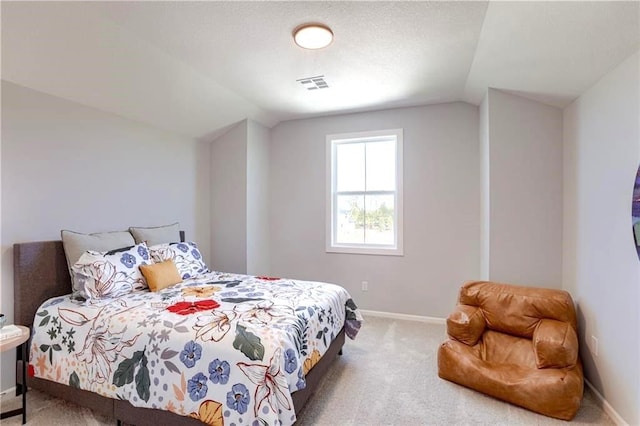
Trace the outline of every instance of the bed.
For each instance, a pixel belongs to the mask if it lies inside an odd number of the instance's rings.
[[[354,338],[360,326],[361,317],[346,290],[330,284],[212,272],[158,293],[142,292],[120,298],[114,303],[85,306],[70,298],[71,286],[62,241],[14,244],[15,322],[31,327],[33,333],[28,378],[18,377],[19,386],[27,381],[28,386],[87,407],[126,424],[142,425],[237,424],[292,424],[345,343],[345,335]],[[327,289],[330,295],[325,302],[320,295]]]

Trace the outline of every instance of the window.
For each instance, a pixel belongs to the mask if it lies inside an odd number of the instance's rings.
[[[396,255],[403,255],[402,236],[402,153],[403,133],[402,129],[330,135],[327,136],[327,225],[326,252]]]

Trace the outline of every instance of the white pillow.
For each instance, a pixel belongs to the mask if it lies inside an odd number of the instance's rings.
[[[139,268],[140,265],[153,264],[148,248],[145,242],[134,246],[107,252],[86,251],[72,267],[74,273],[83,286],[84,296],[88,299],[98,299],[118,297],[130,293],[135,290],[147,289],[147,284]]]
[[[198,276],[209,272],[208,268],[204,262],[201,254],[194,242],[176,242],[156,245],[149,248],[153,262],[162,262],[168,260],[173,260],[180,274],[182,279],[194,278]]]
[[[136,244],[132,235],[128,231],[109,232],[89,234],[84,234],[66,230],[61,230],[61,237],[72,281],[72,287],[74,292],[78,292],[83,290],[83,286],[78,282],[72,270],[73,265],[79,260],[83,253],[89,250],[100,252],[104,252],[125,247],[130,247]]]
[[[147,246],[152,246],[165,243],[178,242],[180,241],[180,236],[179,223],[177,222],[170,225],[154,227],[130,227],[129,230],[134,238],[136,243],[146,242]]]

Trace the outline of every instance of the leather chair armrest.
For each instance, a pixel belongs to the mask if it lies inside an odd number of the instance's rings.
[[[547,319],[542,319],[537,325],[533,335],[533,343],[536,360],[537,368],[562,368],[573,367],[577,364],[579,346],[576,332],[569,323]]]
[[[456,306],[454,312],[450,314],[447,320],[447,332],[450,337],[463,343],[472,346],[476,344],[484,332],[486,325],[486,321],[480,308],[475,306],[465,305],[460,304]]]

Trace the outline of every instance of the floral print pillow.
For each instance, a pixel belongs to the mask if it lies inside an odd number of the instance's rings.
[[[151,246],[149,249],[152,258],[154,262],[162,262],[168,260],[173,260],[183,280],[196,277],[203,274],[210,272],[203,260],[200,252],[194,242],[181,242],[177,243],[168,243]]]
[[[86,251],[72,267],[72,271],[81,284],[84,291],[82,296],[88,299],[98,299],[119,297],[135,290],[142,290],[147,288],[147,284],[138,266],[153,263],[147,246],[144,242],[131,247],[127,247],[106,252]]]

